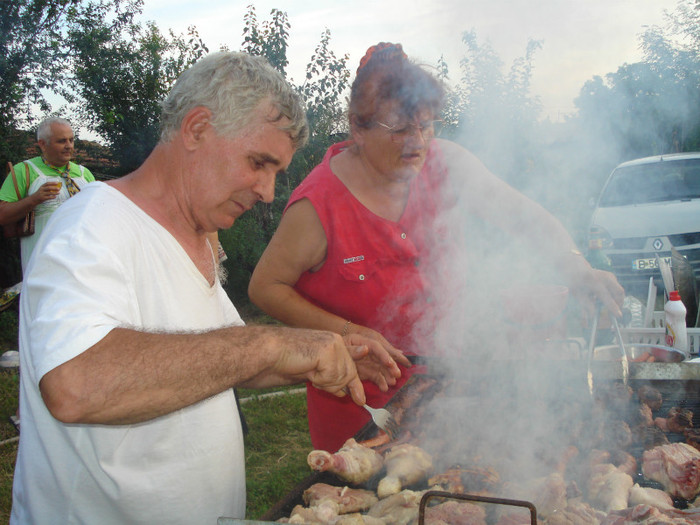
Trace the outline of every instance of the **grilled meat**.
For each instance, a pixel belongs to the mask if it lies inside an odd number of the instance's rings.
[[[384,520],[370,516],[357,513],[340,516],[334,525],[385,525],[386,522]]]
[[[495,525],[531,525],[531,519],[528,513],[521,511],[501,515]]]
[[[641,403],[646,405],[653,411],[659,410],[661,408],[663,401],[662,395],[657,389],[647,385],[643,385],[637,389],[637,395],[640,402]]]
[[[648,404],[640,403],[638,407],[631,411],[628,419],[628,423],[633,430],[633,432],[637,434],[645,428],[653,426],[654,422],[652,410]]]
[[[669,432],[668,426],[667,424],[668,420],[669,419],[665,418],[658,417],[654,419],[654,423],[656,427],[658,427],[661,431],[665,432]]]
[[[443,472],[430,477],[428,481],[429,486],[439,485],[442,489],[448,492],[461,494],[468,493],[493,493],[497,488],[500,483],[500,477],[496,470],[490,467],[486,468],[478,467],[462,467],[457,465],[447,469]]]
[[[638,469],[637,461],[633,455],[621,449],[616,449],[610,455],[610,462],[623,472],[633,477],[637,475]]]
[[[387,525],[406,525],[413,522],[417,519],[419,505],[424,492],[419,491],[404,490],[399,493],[390,496],[381,500],[370,508],[367,515],[377,518],[383,519]]]
[[[605,519],[601,521],[601,525],[640,525],[644,524],[653,525],[659,525],[663,524],[672,525],[697,525],[700,521],[700,512],[696,509],[683,510],[675,509],[661,509],[648,505],[641,504],[621,510],[611,512]]]
[[[327,501],[317,506],[308,508],[298,505],[292,510],[288,523],[294,524],[315,525],[324,525],[334,523],[338,517],[338,505],[332,502]]]
[[[674,443],[653,448],[643,453],[642,462],[642,471],[645,477],[658,482],[662,484],[665,490],[673,496],[682,497],[691,501],[700,491],[700,451],[684,443]]]
[[[599,393],[597,393],[598,401],[602,406],[606,412],[612,412],[620,414],[625,413],[628,409],[629,404],[634,397],[634,392],[631,387],[620,382],[614,382],[601,389]]]
[[[404,489],[437,486],[448,492],[521,499],[533,502],[544,525],[555,525],[700,524],[700,511],[674,509],[672,504],[681,505],[700,492],[700,450],[668,443],[681,437],[699,446],[700,431],[693,428],[692,413],[682,408],[693,402],[674,393],[677,405],[667,415],[659,410],[674,404],[653,387],[643,386],[634,391],[619,382],[598,388],[596,402],[579,398],[545,405],[539,397],[522,406],[521,396],[494,396],[470,390],[466,404],[459,396],[438,398],[438,406],[457,401],[467,406],[465,414],[446,420],[444,412],[427,403],[414,407],[416,391],[400,391],[398,412],[403,419],[399,439],[387,442],[371,441],[382,460],[370,476],[355,456],[364,447],[350,439],[336,455],[315,451],[309,455],[309,464],[317,470],[329,470],[348,483],[366,483],[366,488],[375,486],[382,468],[388,469],[377,490],[379,498],[369,493],[367,501],[377,501],[367,511],[344,505],[342,498],[352,496],[350,488],[329,487],[330,495],[304,495],[309,508],[296,510],[297,522],[362,525],[385,523],[393,525],[415,525],[422,493]],[[421,463],[398,452],[415,449],[418,442],[426,454],[435,457],[435,466],[444,470],[423,482],[425,471],[412,481],[405,473]],[[468,519],[483,520],[480,516],[444,518],[465,504],[448,501],[449,505],[437,505],[426,508],[426,524],[473,523]],[[502,525],[529,525],[529,515],[482,505],[490,522]],[[448,439],[461,429],[464,420],[478,421],[457,443]],[[646,480],[660,482],[666,491],[638,485],[641,462]],[[515,414],[538,425],[519,426],[503,414]],[[534,478],[528,483],[520,477],[524,471]],[[505,439],[514,433],[528,440]],[[642,445],[646,450],[644,460],[640,457]],[[512,471],[512,465],[528,465]],[[555,401],[563,397],[558,389]]]
[[[669,494],[661,490],[648,487],[642,487],[638,484],[634,484],[629,493],[629,506],[635,506],[641,504],[647,505],[662,509],[669,509],[674,508],[672,499]]]
[[[425,515],[425,523],[429,525],[439,525],[455,523],[462,525],[486,525],[486,512],[482,506],[471,503],[459,501],[449,500],[434,506],[426,508]]]
[[[651,449],[657,446],[668,444],[669,442],[668,438],[662,429],[657,426],[645,428],[641,439],[642,444],[645,450]]]
[[[700,451],[700,429],[696,428],[686,428],[683,433],[686,439],[686,443],[692,446]]]
[[[326,501],[334,501],[338,506],[338,514],[343,514],[363,511],[368,509],[379,500],[372,491],[361,489],[355,489],[348,487],[339,487],[330,485],[323,483],[316,483],[304,491],[303,495],[303,499],[307,506],[312,507],[317,506]]]
[[[563,477],[558,473],[554,473],[548,476],[514,484],[509,483],[504,485],[502,493],[508,497],[532,502],[537,509],[539,515],[545,518],[567,507],[567,486]]]
[[[354,439],[350,437],[339,451],[334,454],[321,450],[315,450],[309,453],[307,462],[311,468],[317,471],[330,471],[345,481],[355,484],[361,484],[366,482],[379,472],[383,466],[383,457],[373,449],[361,446]]]
[[[278,520],[282,523],[286,523],[304,525],[385,525],[385,521],[381,519],[357,513],[338,515],[336,511],[337,509],[332,502],[326,501],[317,506],[309,507],[303,507],[299,504],[293,509],[289,519],[285,520]]]
[[[384,462],[386,469],[386,476],[381,479],[377,488],[377,493],[380,499],[382,499],[390,495],[399,493],[404,486],[409,486],[425,478],[429,473],[433,466],[432,459],[430,455],[422,449],[414,445],[408,444],[402,444],[391,449],[384,457]]]
[[[621,447],[624,448],[628,447],[633,441],[632,433],[629,425],[625,421],[619,420],[609,421],[605,426],[606,431],[604,444],[609,448]]]
[[[547,525],[599,525],[601,520],[607,515],[586,503],[578,501],[570,501],[566,508],[554,514],[547,519]]]
[[[669,412],[666,424],[667,427],[670,432],[678,433],[682,433],[685,429],[693,426],[693,414],[690,410],[679,407],[672,407]]]
[[[608,463],[593,466],[587,487],[588,491],[588,499],[594,507],[606,512],[623,509],[628,506],[629,490],[634,484],[632,477],[628,474],[622,471],[612,464]]]
[[[442,490],[452,493],[463,494],[466,492],[462,477],[462,469],[457,465],[456,467],[452,467],[443,472],[430,477],[427,484],[432,487],[437,486]]]

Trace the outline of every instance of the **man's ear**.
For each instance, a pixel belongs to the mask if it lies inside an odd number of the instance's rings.
[[[46,147],[46,141],[43,139],[38,139],[37,142],[37,144],[41,151],[44,152]]]
[[[210,110],[203,106],[197,106],[189,111],[185,116],[182,121],[180,130],[182,135],[183,143],[188,150],[193,150],[198,148],[208,127],[211,126],[211,118],[212,114]]]

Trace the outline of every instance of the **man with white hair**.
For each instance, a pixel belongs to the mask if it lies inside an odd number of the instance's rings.
[[[17,191],[10,173],[0,189],[0,225],[8,225],[21,219],[31,210],[35,210],[35,234],[21,239],[21,266],[24,274],[33,249],[51,214],[64,202],[88,183],[95,180],[94,176],[87,168],[71,162],[74,152],[74,133],[68,120],[58,117],[49,117],[41,122],[37,129],[37,144],[41,151],[41,155],[14,165],[17,184]],[[26,169],[29,169],[29,186],[27,187]]]
[[[245,517],[245,476],[242,432],[233,387],[264,387],[310,381],[317,387],[342,397],[347,392],[361,405],[365,399],[358,368],[384,389],[395,382],[399,369],[391,355],[367,339],[314,330],[245,325],[220,284],[209,233],[229,227],[258,201],[272,202],[276,174],[285,169],[308,134],[304,110],[295,92],[264,59],[240,53],[222,52],[208,55],[182,74],[163,105],[161,140],[140,168],[117,181],[91,184],[57,211],[38,244],[27,271],[20,303],[20,336],[22,429],[14,481],[11,523],[130,523],[216,523],[218,517]]]

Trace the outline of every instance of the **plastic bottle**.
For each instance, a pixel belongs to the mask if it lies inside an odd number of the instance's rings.
[[[683,304],[680,298],[679,291],[670,291],[669,298],[664,307],[665,317],[665,333],[666,345],[677,349],[681,351],[688,357],[688,345],[686,319],[686,308]]]

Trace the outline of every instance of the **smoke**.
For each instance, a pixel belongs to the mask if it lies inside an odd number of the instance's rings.
[[[601,429],[607,417],[600,414],[589,395],[586,382],[588,329],[572,289],[563,302],[553,286],[571,286],[557,270],[556,254],[546,249],[545,231],[534,231],[526,216],[517,217],[513,208],[503,205],[478,174],[480,165],[447,156],[446,162],[454,167],[436,231],[450,233],[436,237],[431,266],[438,313],[415,326],[413,336],[425,354],[434,356],[430,370],[452,389],[429,405],[423,446],[437,456],[441,469],[456,464],[495,466],[504,480],[523,481],[563,470],[562,459],[570,446],[577,445],[583,456],[596,446],[618,447]],[[630,115],[630,97],[626,89],[632,85],[637,93],[659,93],[658,76],[628,78],[629,65],[605,79],[594,79],[581,90],[578,114],[561,123],[535,121],[517,110],[517,104],[504,104],[504,89],[483,88],[466,102],[477,105],[462,110],[467,119],[453,140],[469,149],[499,178],[545,208],[567,228],[583,253],[587,251],[586,238],[592,205],[612,169],[623,160],[665,152],[674,147],[669,126],[651,125],[649,113],[640,112],[635,121]],[[656,97],[653,114],[669,118],[688,102],[668,97],[669,107]],[[532,303],[516,305],[516,294],[519,286],[531,286]],[[529,315],[536,310],[549,315],[534,323]],[[517,226],[503,229],[504,223]],[[569,250],[562,246],[561,257]]]

